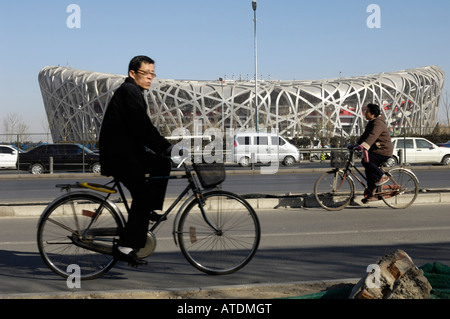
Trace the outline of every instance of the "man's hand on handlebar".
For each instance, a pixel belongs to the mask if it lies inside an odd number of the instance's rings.
[[[172,154],[172,150],[174,146],[175,145],[170,145],[163,153],[162,155],[167,157],[171,157],[172,156],[171,152]]]
[[[347,147],[349,150],[358,151],[360,152],[364,150],[364,147],[361,145],[348,145]]]

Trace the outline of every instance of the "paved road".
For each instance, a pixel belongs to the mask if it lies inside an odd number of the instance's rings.
[[[162,227],[158,234],[158,245],[155,253],[148,258],[149,265],[135,270],[123,264],[119,264],[103,277],[96,280],[82,282],[81,291],[113,291],[131,289],[140,289],[151,290],[174,288],[206,287],[210,286],[326,280],[362,277],[368,265],[376,262],[379,258],[397,248],[405,250],[419,266],[429,262],[437,261],[450,265],[450,205],[415,205],[405,210],[393,210],[386,207],[378,208],[370,207],[351,207],[339,212],[329,212],[318,208],[265,210],[259,211],[263,235],[260,247],[255,257],[245,268],[234,274],[226,276],[211,276],[203,274],[187,263],[171,238],[171,221]],[[65,281],[45,267],[37,251],[35,240],[37,218],[14,218],[2,217],[0,221],[0,294],[59,292],[70,291]]]
[[[280,170],[280,174],[270,175],[265,175],[257,173],[251,174],[235,174],[235,172],[228,173],[226,181],[223,184],[223,188],[241,194],[284,194],[291,193],[295,194],[312,193],[314,184],[321,172],[329,168],[319,167],[316,165],[304,170]],[[42,178],[36,178],[30,175],[24,175],[28,178],[23,178],[23,173],[19,179],[4,179],[0,178],[0,203],[28,201],[50,201],[60,195],[60,190],[55,188],[55,185],[61,183],[73,183],[77,181],[85,180],[96,183],[106,183],[109,179],[101,177],[93,177],[93,175],[71,174],[67,174],[67,178],[47,175]],[[438,166],[428,168],[416,166],[412,168],[420,180],[419,188],[450,188],[450,169],[446,167]],[[176,197],[186,185],[186,180],[170,180],[167,195],[172,197]],[[357,190],[361,188],[357,182],[356,182]],[[3,175],[4,178],[9,175]]]

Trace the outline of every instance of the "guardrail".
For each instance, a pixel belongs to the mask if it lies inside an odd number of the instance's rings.
[[[297,148],[302,155],[300,159],[303,160],[309,160],[311,161],[316,160],[320,160],[322,154],[325,154],[325,159],[329,158],[331,152],[335,150],[346,150],[346,148]],[[225,163],[235,163],[232,155],[232,151],[225,150],[222,155]],[[195,162],[202,162],[204,153],[202,152],[193,152],[191,155]],[[53,166],[54,162],[53,157],[49,157],[49,173],[52,174],[54,173]],[[256,162],[256,157],[254,153],[250,154],[251,160],[251,164],[255,164]],[[19,171],[18,164],[16,170]],[[253,169],[254,165],[252,165]]]
[[[331,151],[344,151],[348,149],[345,147],[341,147],[339,148],[298,148],[300,154],[302,154],[301,159],[306,160],[314,160],[313,156],[318,157],[315,159],[320,159],[323,152],[329,158]],[[223,158],[224,162],[229,163],[235,163],[233,157],[233,152],[229,150],[223,150]],[[193,152],[190,154],[194,159],[194,161],[201,161],[204,154],[201,150],[197,152]],[[248,153],[252,159],[251,163],[255,161],[255,153]]]

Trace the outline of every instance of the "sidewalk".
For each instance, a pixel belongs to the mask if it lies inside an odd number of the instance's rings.
[[[4,294],[0,294],[0,300],[3,299],[178,299],[182,300],[193,299],[238,299],[244,301],[254,299],[269,299],[290,298],[312,294],[344,287],[351,287],[357,283],[360,278],[351,278],[347,279],[330,280],[264,284],[250,284],[223,286],[197,287],[173,289],[143,290],[92,291],[83,291],[44,293]]]

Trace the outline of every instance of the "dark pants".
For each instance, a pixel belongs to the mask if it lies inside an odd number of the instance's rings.
[[[127,222],[119,240],[119,245],[124,247],[141,248],[145,246],[149,224],[148,214],[154,210],[162,210],[167,187],[168,179],[157,179],[148,181],[144,174],[150,174],[150,176],[169,176],[171,169],[171,163],[170,159],[153,154],[147,154],[147,158],[145,164],[144,172],[131,170],[129,174],[125,174],[120,176],[115,176],[129,191],[132,198],[132,202]]]
[[[369,162],[365,163],[363,158],[362,163],[362,164],[365,169],[368,189],[372,192],[375,187],[376,187],[375,184],[383,174],[383,172],[380,168],[381,165],[389,159],[389,156],[385,156],[372,152],[369,151]]]

